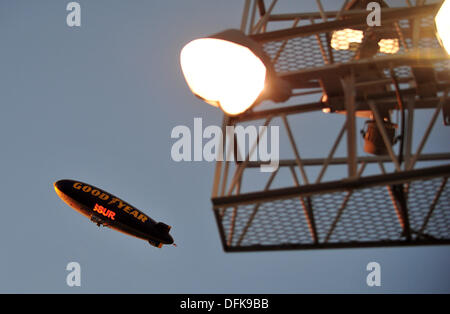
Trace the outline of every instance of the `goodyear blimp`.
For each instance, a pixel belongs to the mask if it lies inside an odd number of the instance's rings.
[[[77,211],[87,217],[99,226],[104,226],[147,241],[153,246],[161,248],[164,245],[173,244],[173,239],[169,233],[171,227],[164,223],[155,221],[141,211],[115,196],[99,188],[79,181],[69,180],[60,180],[54,183],[54,187],[57,194],[64,202]]]

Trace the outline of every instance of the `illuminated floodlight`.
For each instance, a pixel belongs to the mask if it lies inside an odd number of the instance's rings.
[[[396,38],[392,39],[382,39],[378,42],[379,50],[382,53],[390,54],[394,54],[398,52],[399,50],[399,40]]]
[[[360,44],[362,41],[364,36],[363,31],[359,30],[357,30],[346,28],[348,29],[344,29],[338,30],[333,32],[331,42],[331,47],[336,50],[348,50],[351,48],[351,44]]]
[[[272,64],[260,45],[238,30],[228,30],[218,34],[203,38],[193,40],[184,46],[180,55],[180,61],[183,74],[189,87],[194,94],[209,104],[219,107],[228,115],[237,115],[243,113],[259,101],[263,99],[286,100],[290,94],[290,89],[273,91],[270,85],[279,85]]]
[[[437,32],[437,36],[442,46],[444,47],[448,54],[450,54],[450,1],[445,0],[438,12],[435,18],[435,24]]]

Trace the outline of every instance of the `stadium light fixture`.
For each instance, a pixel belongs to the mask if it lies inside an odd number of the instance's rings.
[[[400,48],[399,44],[399,40],[396,38],[392,38],[394,39],[382,39],[378,42],[379,50],[381,53],[390,54],[394,54],[398,52]]]
[[[333,32],[331,42],[331,47],[336,50],[347,50],[351,49],[353,45],[360,44],[362,42],[364,35],[363,31],[348,28],[339,30]]]
[[[437,33],[437,37],[442,45],[445,49],[448,55],[450,52],[450,0],[445,0],[441,6],[435,18],[435,24]]]
[[[259,44],[238,30],[230,29],[214,35],[194,40],[185,45],[181,51],[180,60],[182,71],[186,81],[193,94],[200,98],[209,104],[220,108],[227,114],[232,116],[241,114],[256,104],[266,99],[270,99],[276,102],[286,101],[291,96],[291,89],[288,83],[277,77],[271,61]]]

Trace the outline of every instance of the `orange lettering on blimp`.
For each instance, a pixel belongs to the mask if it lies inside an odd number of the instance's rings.
[[[112,197],[106,205],[113,205],[119,209],[131,215],[137,219],[145,223],[149,218],[144,214],[135,209],[116,197]],[[83,185],[82,183],[76,182],[73,186],[74,189],[80,190],[86,193],[88,193],[104,201],[108,200],[110,197],[109,195],[98,190],[88,185]],[[93,210],[97,212],[101,213],[105,216],[114,220],[115,212],[109,210],[100,205],[96,204]]]
[[[99,213],[100,213],[106,217],[112,219],[110,220],[115,220],[115,212],[112,211],[100,205],[96,204],[93,210]]]

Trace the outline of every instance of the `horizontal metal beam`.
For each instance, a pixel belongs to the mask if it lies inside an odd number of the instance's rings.
[[[296,114],[317,111],[321,110],[328,107],[325,103],[308,103],[310,104],[305,104],[289,106],[281,106],[278,108],[256,111],[250,111],[235,117],[230,117],[232,123],[236,123],[266,118],[271,116],[275,117],[275,116]]]
[[[328,243],[308,244],[290,244],[268,245],[235,246],[224,246],[224,252],[244,252],[267,251],[290,250],[298,250],[321,249],[333,249],[354,248],[389,247],[409,246],[430,245],[450,245],[450,240],[447,239],[443,240],[435,239],[437,240],[418,240],[408,241],[404,240],[388,241],[355,242]]]
[[[261,43],[272,41],[284,40],[301,36],[308,36],[316,34],[316,33],[329,32],[339,29],[355,27],[367,26],[367,22],[366,20],[368,12],[363,13],[365,14],[358,14],[357,16],[353,16],[347,19],[337,20],[292,28],[251,35],[251,38]],[[393,11],[385,12],[382,17],[383,19],[383,23],[387,23],[406,18],[410,19],[410,18],[429,15],[435,15],[438,9],[440,4],[431,4],[418,7],[404,8]]]
[[[305,186],[284,188],[260,192],[255,192],[223,197],[212,198],[213,208],[225,208],[227,207],[258,202],[292,198],[300,196],[308,196],[316,194],[320,194],[366,188],[377,186],[398,184],[412,181],[432,178],[437,177],[446,177],[450,176],[450,165],[444,165],[407,171],[391,173],[382,175],[364,177],[352,180],[348,179],[346,180],[332,181],[323,183],[306,185]]]
[[[319,111],[326,108],[330,108],[330,106],[322,102],[315,102],[317,103],[313,103],[285,106],[281,106],[277,108],[255,111],[249,111],[243,114],[234,117],[230,117],[230,123],[233,124],[249,121],[263,119],[270,117],[274,117],[282,115],[288,115]],[[376,106],[381,110],[392,110],[397,109],[397,103],[395,99],[395,93],[392,93],[392,98],[385,99],[381,100],[374,95],[374,97],[366,98],[376,100]],[[436,108],[440,98],[434,97],[421,99],[415,101],[414,110],[421,109],[427,109]],[[357,101],[356,110],[370,110],[370,109],[366,101],[362,102],[362,98],[357,97]],[[340,111],[345,111],[344,104],[340,105],[333,105],[333,110]],[[410,94],[406,91],[404,94],[402,89],[402,95],[408,96]],[[384,95],[389,98],[391,92],[387,92]],[[450,106],[450,99],[445,102]]]
[[[446,160],[450,161],[450,153],[432,153],[428,154],[423,154],[418,157],[418,161],[442,161]],[[389,156],[363,156],[357,158],[357,163],[369,163],[388,162],[392,162]],[[302,162],[303,166],[322,166],[326,159],[320,158],[312,158],[308,159],[302,158]],[[348,161],[346,157],[337,157],[339,158],[334,158],[329,161],[329,164],[336,165],[342,165],[347,164]],[[287,167],[296,166],[296,160],[292,159],[287,160],[279,160],[279,167]],[[247,168],[258,168],[262,165],[270,163],[268,162],[255,161],[247,163]]]
[[[299,19],[322,19],[321,12],[303,12],[301,13],[293,13],[275,14],[271,14],[268,21],[287,21]],[[346,10],[341,13],[341,17],[343,16],[366,15],[370,12],[366,10]],[[390,8],[381,8],[381,14],[389,12],[398,11],[403,9],[406,7],[392,7]],[[338,15],[339,11],[324,11],[324,15],[328,18],[334,18]]]
[[[310,88],[312,80],[318,80],[323,77],[341,77],[347,75],[352,70],[357,70],[361,67],[371,66],[386,67],[384,68],[404,66],[425,67],[432,67],[432,63],[442,61],[448,60],[448,56],[442,48],[433,49],[424,49],[411,51],[406,53],[387,56],[382,56],[374,58],[355,60],[349,62],[330,64],[318,67],[312,67],[290,72],[283,72],[277,73],[281,78],[289,82],[293,88],[307,88],[303,86],[307,86]]]

